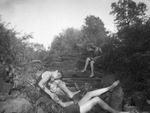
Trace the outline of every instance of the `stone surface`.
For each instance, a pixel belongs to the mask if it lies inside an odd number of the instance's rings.
[[[121,85],[119,85],[115,88],[114,89],[110,97],[110,106],[115,109],[121,111],[122,109],[122,104],[124,97],[123,89],[122,89]]]
[[[2,79],[0,77],[0,93],[4,94],[8,94],[12,88],[12,84],[11,83],[7,83]]]
[[[41,107],[38,107],[37,109],[37,113],[45,113]]]
[[[124,107],[124,111],[138,111],[136,107],[137,106],[131,106],[125,105]]]
[[[111,85],[116,81],[116,77],[113,75],[107,75],[101,78],[101,85],[100,83],[101,87],[107,87]]]
[[[0,101],[5,101],[7,97],[8,96],[0,93]]]
[[[147,100],[147,102],[150,106],[150,100]]]
[[[17,99],[12,99],[1,102],[0,103],[0,109],[1,107],[0,112],[1,113],[30,113],[30,111],[32,107],[32,106],[29,101],[23,98],[15,98]]]
[[[122,108],[122,104],[124,96],[123,90],[121,86],[121,84],[118,85],[118,86],[113,89],[113,91],[107,93],[109,97],[107,99],[109,100],[107,100],[110,106],[115,109],[117,110],[121,110]],[[116,80],[116,77],[113,75],[108,75],[104,77],[103,77],[101,81],[101,85],[102,87],[106,87],[112,85],[112,82],[113,84]]]
[[[144,93],[142,92],[135,92],[133,96],[133,98],[135,105],[136,106],[141,110],[143,110],[147,103],[146,102],[147,99]]]

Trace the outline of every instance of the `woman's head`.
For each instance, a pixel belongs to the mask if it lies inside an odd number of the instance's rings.
[[[87,49],[90,50],[95,50],[96,46],[92,43],[90,43],[87,45]]]
[[[58,70],[58,74],[61,78],[62,79],[64,75],[64,74],[62,70]]]
[[[62,79],[63,77],[63,71],[60,70],[56,70],[53,75],[53,76],[55,80],[58,79]]]

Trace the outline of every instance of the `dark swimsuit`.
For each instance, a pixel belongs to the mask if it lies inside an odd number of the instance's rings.
[[[73,104],[69,106],[64,108],[65,113],[80,113],[80,108],[78,104]]]
[[[36,81],[35,86],[36,87],[40,88],[40,93],[44,96],[46,96],[47,98],[51,98],[50,97],[46,92],[41,89],[38,84],[42,78],[42,74],[45,72],[43,72],[38,78]],[[46,86],[47,86],[47,85],[46,84]]]
[[[75,104],[79,102],[80,101],[82,97],[81,98],[81,93],[80,92],[75,95],[74,96],[72,99],[72,102],[73,100]]]
[[[103,58],[100,57],[102,54],[103,53],[99,50],[97,51],[90,51],[89,54],[90,61],[94,61],[95,64],[93,65],[99,65],[101,63],[101,59]],[[98,57],[97,59],[94,58]]]
[[[80,92],[78,93],[71,99],[70,100],[74,101],[74,104],[73,104],[69,106],[64,108],[65,113],[80,113],[80,108],[78,104],[79,100],[81,99],[81,95]]]

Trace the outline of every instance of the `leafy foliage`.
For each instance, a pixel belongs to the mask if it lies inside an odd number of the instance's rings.
[[[140,3],[136,4],[134,1],[130,0],[120,0],[116,3],[112,3],[112,5],[111,5],[113,12],[112,10],[110,14],[112,14],[116,16],[115,20],[117,25],[118,29],[124,28],[126,26],[131,26],[137,23],[141,23],[142,21],[142,19],[144,19],[146,9],[146,5],[144,3]]]
[[[8,26],[9,25],[2,22],[0,22],[0,62],[6,62],[8,64],[12,63],[16,65],[23,65],[34,59],[39,59],[44,57],[42,55],[41,57],[43,50],[44,52],[46,51],[43,45],[38,44],[34,43],[30,43],[29,44],[28,39],[33,38],[32,35],[25,35],[21,37],[19,37],[16,35],[20,34],[13,29],[9,29]]]
[[[6,58],[10,58],[14,56],[13,55],[10,49],[11,49],[10,43],[10,39],[11,35],[13,35],[13,33],[11,33],[11,31],[7,29],[6,28],[7,25],[3,24],[5,23],[0,23],[0,61],[3,62],[1,61],[8,59]],[[10,59],[11,61],[13,60],[11,59]]]
[[[75,48],[76,50],[76,44],[79,43],[79,39],[81,36],[81,32],[73,28],[69,28],[65,30],[64,29],[63,33],[60,33],[59,36],[57,36],[55,37],[53,43],[52,41],[51,50],[55,53],[74,53],[76,52]]]
[[[85,26],[84,24],[81,30],[77,30],[73,28],[69,28],[65,30],[57,36],[54,39],[51,45],[51,47],[49,53],[53,54],[51,55],[52,59],[58,59],[63,55],[74,55],[79,56],[81,52],[84,52],[86,48],[87,43],[89,43],[93,42],[95,45],[100,46],[106,41],[107,37],[106,38],[106,33],[103,22],[101,21],[99,17],[96,17],[92,15],[91,16],[87,16],[85,19]],[[50,57],[49,55],[48,57]]]
[[[90,43],[92,42],[97,45],[102,45],[105,41],[107,37],[106,36],[106,32],[104,27],[104,23],[102,21],[99,17],[96,17],[92,15],[88,16],[85,18],[85,26],[84,24],[82,29],[83,35],[83,41],[87,42],[85,43]]]

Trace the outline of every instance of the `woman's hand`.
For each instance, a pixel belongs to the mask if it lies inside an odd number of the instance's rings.
[[[57,95],[53,94],[54,95],[50,95],[53,100],[57,103],[61,102],[60,101],[60,100]]]

